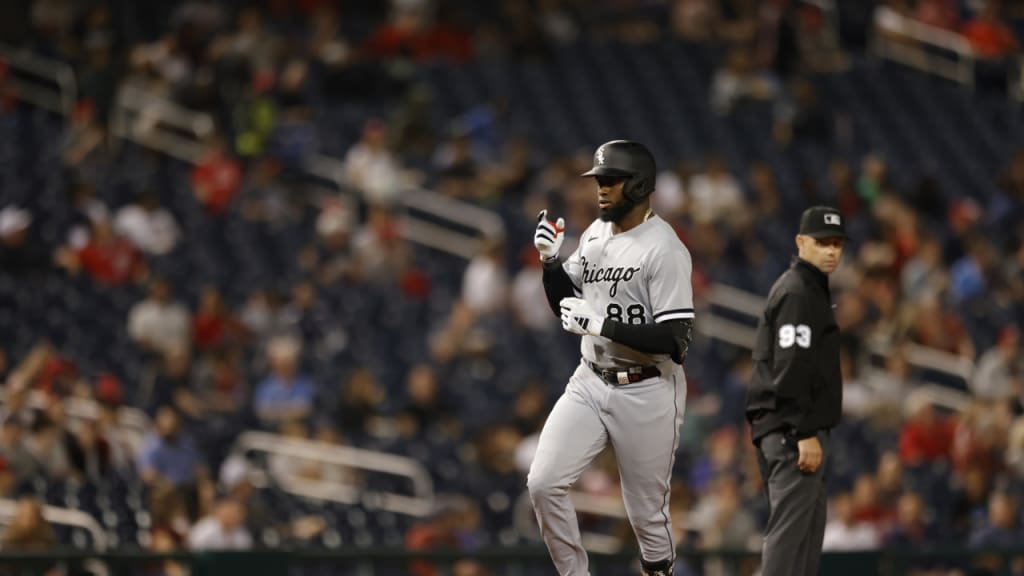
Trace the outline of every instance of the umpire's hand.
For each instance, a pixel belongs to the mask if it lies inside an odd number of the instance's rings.
[[[802,473],[815,473],[822,463],[822,448],[816,436],[803,439],[798,441],[799,457],[798,462],[798,466]]]

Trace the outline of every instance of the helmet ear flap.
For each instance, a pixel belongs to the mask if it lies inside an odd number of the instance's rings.
[[[653,190],[648,178],[640,175],[636,175],[631,177],[627,180],[623,189],[623,195],[632,202],[638,203],[646,199]]]

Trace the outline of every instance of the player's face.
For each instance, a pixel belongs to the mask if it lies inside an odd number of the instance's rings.
[[[611,222],[616,222],[620,220],[633,208],[634,204],[628,201],[623,194],[625,179],[612,176],[597,176],[595,179],[598,186],[598,207],[601,220]]]
[[[814,238],[806,235],[798,235],[797,240],[799,257],[815,266],[826,274],[830,274],[837,268],[843,251],[844,239],[840,237]]]

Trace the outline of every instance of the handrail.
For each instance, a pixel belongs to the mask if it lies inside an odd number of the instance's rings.
[[[973,86],[975,56],[969,41],[958,33],[927,24],[910,17],[904,16],[887,6],[880,6],[876,9],[874,18],[876,31],[871,40],[873,52],[880,57],[920,69],[929,73],[941,76],[968,86]],[[953,59],[926,48],[936,48],[953,54],[957,57]],[[901,42],[890,36],[912,40],[914,42]]]
[[[380,452],[301,439],[289,438],[264,432],[249,431],[240,435],[232,449],[232,455],[240,457],[249,452],[263,452],[269,454],[301,458],[320,463],[342,466],[353,469],[384,473],[408,478],[412,485],[412,496],[373,490],[373,488],[342,482],[315,481],[291,475],[274,478],[284,491],[300,496],[346,504],[356,504],[363,498],[367,504],[372,504],[382,510],[422,517],[431,513],[434,508],[434,496],[433,483],[429,473],[422,464],[411,458]],[[252,470],[249,479],[258,487],[268,487],[265,470]]]
[[[913,366],[937,371],[961,378],[966,382],[974,372],[974,362],[970,359],[938,349],[917,344],[909,344],[904,348],[906,361]],[[696,326],[699,332],[707,336],[747,349],[753,348],[755,329],[740,322],[727,319],[708,311],[699,317]],[[714,283],[707,291],[706,302],[756,319],[760,314],[766,300],[762,297],[730,286]],[[884,355],[888,353],[888,349],[878,344],[871,346],[871,353]],[[951,394],[960,394],[964,399],[970,396],[950,389]],[[954,403],[961,406],[961,400]]]
[[[398,234],[405,240],[446,252],[468,260],[479,253],[485,238],[502,238],[504,234],[504,225],[500,217],[494,212],[423,189],[410,189],[402,191],[397,200],[397,205],[405,211],[399,218]],[[315,155],[307,162],[306,169],[310,174],[331,182],[342,192],[352,192],[356,188],[350,184],[341,161],[322,155]],[[445,226],[437,222],[450,222],[464,229],[478,231],[475,235]],[[417,213],[428,214],[432,220],[417,217]]]
[[[12,93],[14,97],[31,103],[41,108],[68,116],[72,113],[75,105],[77,90],[73,69],[66,63],[37,55],[28,50],[15,48],[6,44],[0,43],[0,59],[6,60],[9,67],[45,82],[34,83],[24,79],[13,77],[9,72],[5,83],[13,89]],[[49,84],[50,88],[45,87],[44,84]]]
[[[89,532],[92,538],[95,549],[100,552],[107,549],[108,542],[107,535],[93,516],[83,511],[45,505],[41,507],[43,516],[46,521],[52,523],[82,528]],[[17,507],[17,501],[5,498],[0,498],[0,519],[9,520],[15,516]]]
[[[118,91],[110,122],[110,130],[113,135],[152,148],[189,163],[198,163],[206,153],[209,137],[214,133],[214,122],[209,114],[188,109],[173,101],[128,83],[123,83]]]

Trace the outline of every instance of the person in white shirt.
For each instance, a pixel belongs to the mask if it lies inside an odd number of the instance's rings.
[[[688,189],[692,216],[697,223],[715,223],[725,220],[731,221],[744,213],[744,196],[739,184],[735,177],[727,171],[720,158],[713,156],[707,159],[704,172],[692,176]]]
[[[114,223],[115,231],[130,241],[142,252],[153,255],[164,255],[170,253],[178,243],[181,233],[179,226],[171,213],[160,205],[157,196],[148,191],[140,197],[139,202],[126,205],[118,211]]]
[[[158,278],[151,283],[149,297],[135,304],[129,313],[128,332],[133,341],[142,346],[163,354],[167,354],[188,347],[190,343],[190,316],[188,310],[181,304],[172,300],[170,284],[165,280]]]
[[[878,548],[880,543],[880,534],[875,526],[866,522],[857,522],[854,517],[852,497],[847,491],[834,497],[830,513],[830,518],[826,524],[823,545],[823,550],[865,550]]]
[[[193,550],[247,550],[253,547],[252,537],[245,525],[246,514],[244,506],[237,500],[232,498],[226,498],[218,502],[211,514],[199,520],[191,530],[188,536],[189,547]]]

